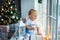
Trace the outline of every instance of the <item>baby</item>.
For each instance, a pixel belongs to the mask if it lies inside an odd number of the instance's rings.
[[[38,24],[39,26],[39,24],[37,20],[37,15],[38,15],[36,10],[32,9],[31,8],[28,14],[29,17],[26,19],[26,33],[30,35],[32,35],[38,33],[36,34],[41,35],[40,31],[39,33],[40,30]],[[36,33],[36,31],[37,31],[37,32]]]

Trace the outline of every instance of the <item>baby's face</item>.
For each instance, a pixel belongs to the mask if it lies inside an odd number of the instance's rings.
[[[31,20],[36,20],[37,18],[37,12],[32,12],[29,16]]]

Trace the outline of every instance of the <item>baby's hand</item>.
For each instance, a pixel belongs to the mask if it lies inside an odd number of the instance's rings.
[[[37,35],[43,35],[41,33],[37,33]]]
[[[31,30],[35,30],[34,26],[33,28],[32,26]]]

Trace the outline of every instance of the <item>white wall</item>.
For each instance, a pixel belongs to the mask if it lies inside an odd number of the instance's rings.
[[[36,0],[21,0],[21,17],[27,17],[28,15],[28,11],[32,8],[34,8],[34,1]]]

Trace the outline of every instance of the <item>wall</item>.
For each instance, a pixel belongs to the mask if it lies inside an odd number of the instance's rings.
[[[36,0],[21,0],[21,17],[27,17],[28,15],[28,11],[32,8],[34,8],[34,1]]]

